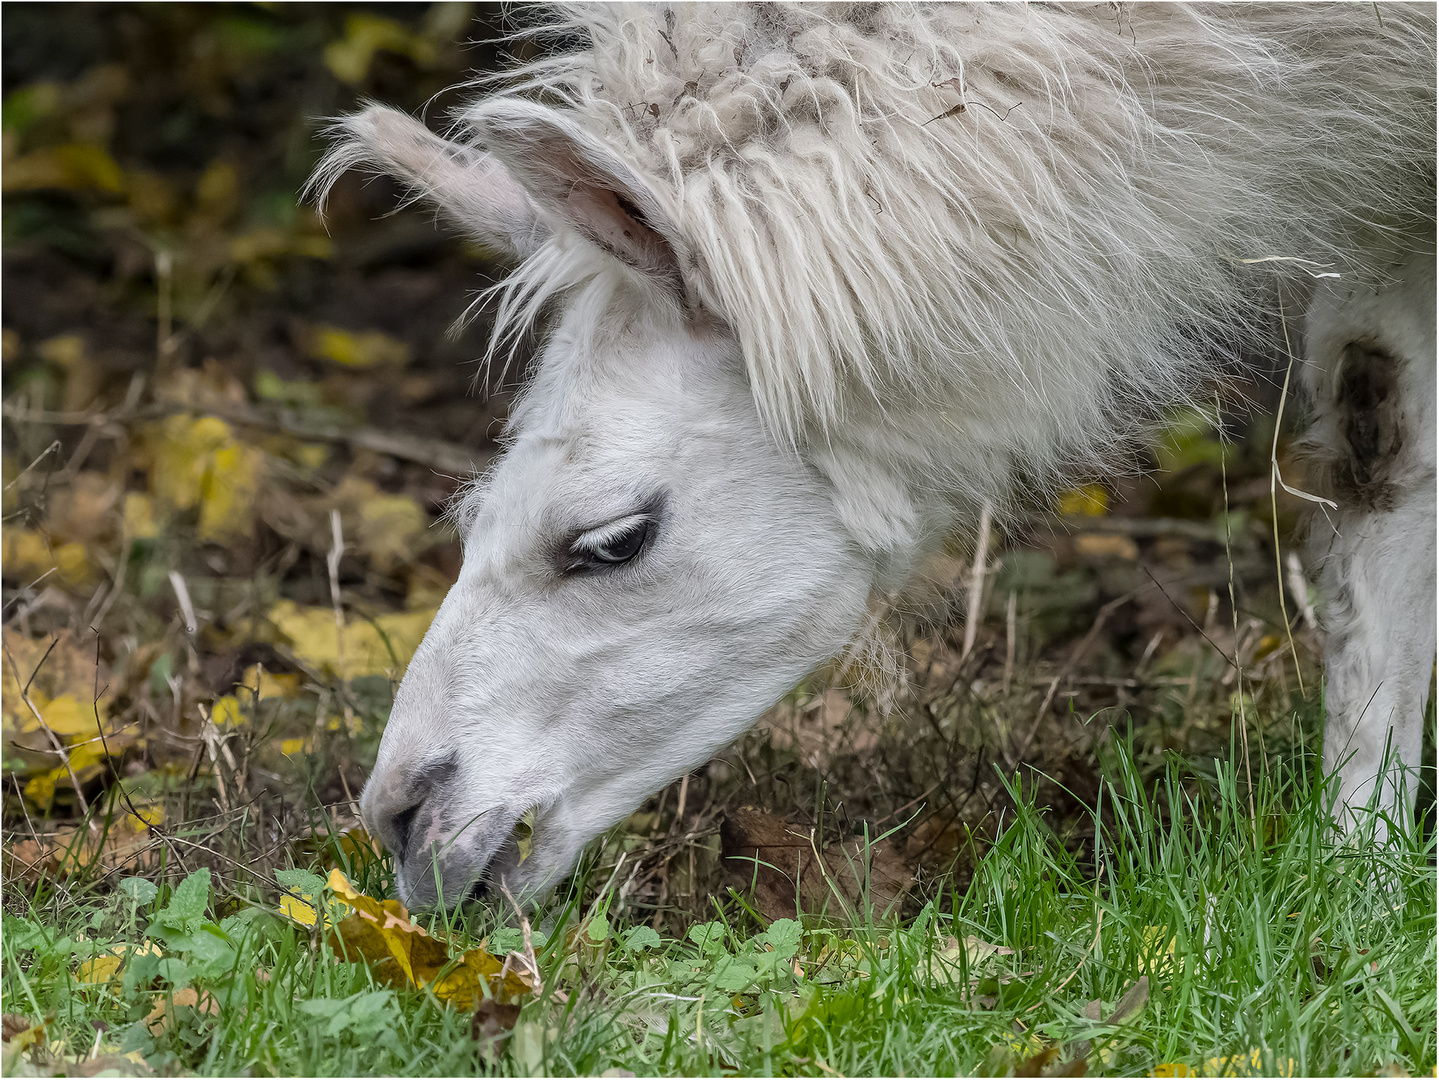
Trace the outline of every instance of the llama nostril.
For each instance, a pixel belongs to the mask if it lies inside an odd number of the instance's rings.
[[[393,815],[391,822],[397,844],[395,854],[402,859],[408,849],[411,830],[415,817],[423,804],[423,800],[414,804],[407,809]]]
[[[366,818],[375,822],[377,837],[402,861],[407,855],[414,825],[420,811],[455,774],[457,767],[456,755],[450,753],[410,771],[397,785],[392,777],[384,777],[377,786],[373,777],[364,797]],[[402,806],[399,810],[389,812],[389,806]]]

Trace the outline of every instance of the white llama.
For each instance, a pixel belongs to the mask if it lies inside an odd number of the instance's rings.
[[[895,591],[947,534],[979,511],[1119,463],[1164,409],[1194,398],[1243,349],[1260,345],[1277,306],[1308,314],[1302,375],[1317,419],[1309,440],[1340,509],[1317,534],[1317,560],[1328,603],[1326,764],[1340,768],[1344,805],[1393,800],[1399,773],[1379,774],[1387,743],[1401,767],[1415,769],[1435,645],[1435,14],[1432,5],[601,5],[565,10],[565,30],[581,47],[529,63],[458,115],[446,139],[379,105],[344,119],[314,182],[320,192],[352,166],[392,173],[516,267],[496,290],[498,352],[546,309],[554,314],[529,387],[509,420],[506,455],[459,502],[465,564],[402,683],[363,802],[364,819],[396,856],[407,901],[455,900],[496,877],[531,896],[572,866],[582,846],[666,782],[704,763],[813,668],[844,650],[864,621],[870,597]],[[512,831],[534,810],[533,852],[521,863]]]

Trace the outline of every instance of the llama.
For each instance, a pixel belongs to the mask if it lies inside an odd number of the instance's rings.
[[[1328,596],[1326,765],[1340,773],[1339,812],[1391,803],[1419,762],[1423,712],[1435,651],[1435,14],[1431,5],[595,5],[563,9],[559,28],[575,47],[520,65],[457,115],[446,137],[378,104],[341,120],[311,186],[320,197],[347,168],[388,172],[515,268],[490,294],[497,314],[490,359],[503,359],[543,312],[549,327],[529,384],[508,422],[504,457],[456,500],[464,567],[403,679],[361,807],[366,823],[397,857],[400,893],[412,904],[459,899],[492,880],[533,898],[573,865],[583,845],[669,781],[701,765],[807,674],[851,645],[877,597],[896,592],[946,535],[981,512],[1118,465],[1167,408],[1197,399],[1243,350],[1273,346],[1274,312],[1307,313],[1299,373],[1315,419],[1308,441],[1336,510],[1316,528],[1313,558]],[[532,848],[522,860],[513,834],[533,814]]]

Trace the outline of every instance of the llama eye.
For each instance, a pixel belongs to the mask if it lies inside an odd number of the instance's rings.
[[[635,526],[609,541],[590,550],[596,562],[613,565],[627,562],[639,552],[648,534],[648,522],[640,522]]]
[[[565,568],[571,572],[602,569],[630,562],[641,550],[649,535],[651,523],[648,518],[636,516],[590,532],[573,543],[570,549],[571,563]]]

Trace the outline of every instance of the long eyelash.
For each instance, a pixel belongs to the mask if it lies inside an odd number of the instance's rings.
[[[593,551],[606,546],[633,531],[636,527],[649,521],[649,514],[637,514],[589,531],[576,538],[571,545],[571,552]]]

